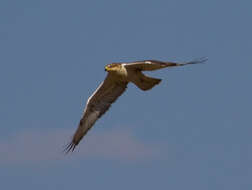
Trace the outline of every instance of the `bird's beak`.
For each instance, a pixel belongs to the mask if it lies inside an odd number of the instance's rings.
[[[108,71],[108,67],[106,65],[105,67],[105,71]]]

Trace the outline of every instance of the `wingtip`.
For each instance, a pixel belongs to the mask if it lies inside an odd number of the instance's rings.
[[[68,144],[67,144],[63,151],[66,155],[67,154],[70,152],[73,152],[75,149],[77,145],[75,143],[71,142]]]
[[[188,63],[193,64],[204,63],[209,59],[206,57],[203,57],[196,59]]]

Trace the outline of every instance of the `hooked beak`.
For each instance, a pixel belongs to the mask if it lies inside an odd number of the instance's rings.
[[[105,66],[105,71],[108,71],[109,70],[107,66]]]

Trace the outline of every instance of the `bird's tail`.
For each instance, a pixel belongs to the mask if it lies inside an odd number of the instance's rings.
[[[161,79],[153,78],[149,77],[145,75],[141,72],[139,72],[137,76],[139,76],[134,80],[132,81],[136,86],[142,90],[144,90],[144,91],[152,89],[153,87],[161,82]]]

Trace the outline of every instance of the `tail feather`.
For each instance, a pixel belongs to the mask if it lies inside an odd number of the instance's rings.
[[[152,78],[147,76],[140,72],[137,74],[137,78],[133,81],[132,81],[136,86],[142,90],[144,90],[144,91],[152,89],[155,85],[158,85],[161,81],[161,79],[156,78]]]

